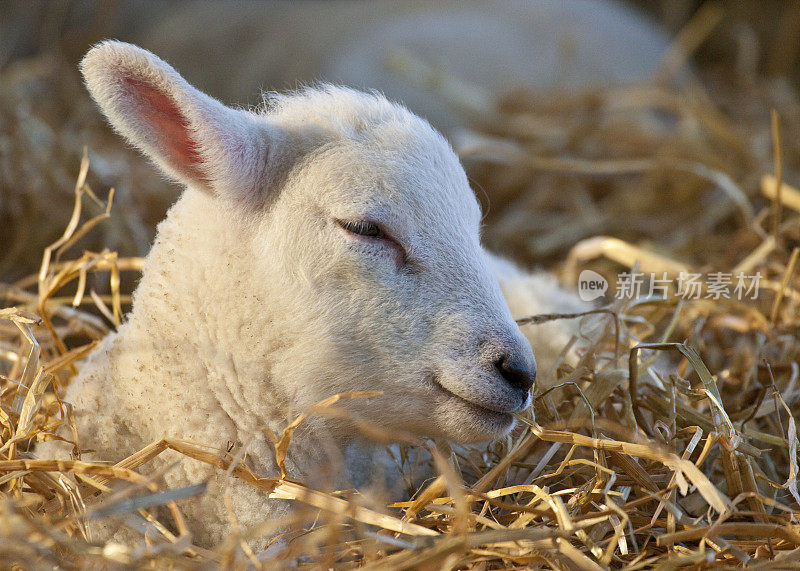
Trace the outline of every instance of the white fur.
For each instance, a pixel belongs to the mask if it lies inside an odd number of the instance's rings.
[[[423,120],[381,96],[330,86],[272,98],[259,114],[230,109],[191,87],[169,66],[142,48],[110,41],[91,49],[81,65],[89,90],[115,128],[186,189],[159,228],[127,321],[90,356],[65,396],[74,405],[82,447],[98,459],[117,460],[162,437],[182,438],[221,448],[248,443],[247,463],[260,475],[277,476],[274,449],[263,428],[277,433],[298,414],[335,392],[381,390],[384,396],[344,402],[349,414],[385,428],[464,441],[488,440],[506,434],[513,422],[510,413],[528,407],[531,396],[503,379],[495,365],[504,354],[529,371],[534,367],[531,347],[516,325],[498,285],[497,273],[520,314],[574,309],[578,303],[545,278],[526,276],[510,264],[485,254],[479,241],[480,211],[460,163],[447,142]],[[199,543],[209,545],[227,536],[229,519],[220,497],[229,484],[234,512],[244,527],[285,513],[287,508],[238,480],[230,481],[210,466],[185,459],[165,476],[170,487],[210,480],[209,494],[182,506]],[[354,442],[354,427],[347,421],[314,419],[295,434],[287,464],[292,477],[313,482],[322,480],[330,450],[343,450]],[[405,248],[405,256],[390,242],[357,236],[341,228],[336,220],[376,220]],[[562,329],[552,326],[531,339],[549,366],[566,338]],[[159,465],[177,458],[166,455]]]

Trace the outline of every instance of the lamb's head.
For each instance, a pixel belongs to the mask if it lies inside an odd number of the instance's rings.
[[[247,350],[262,365],[270,386],[299,410],[339,391],[380,390],[384,396],[349,402],[353,413],[380,426],[466,441],[484,440],[504,434],[513,426],[513,413],[528,405],[536,368],[530,346],[512,319],[480,243],[480,209],[460,163],[448,144],[427,122],[381,96],[328,86],[271,98],[259,114],[230,109],[191,87],[169,66],[145,50],[121,43],[104,43],[90,51],[81,65],[88,87],[114,127],[171,176],[187,184],[188,191],[219,202],[219,212],[234,212],[240,222],[229,227],[250,260],[250,280],[227,284],[234,291],[242,290],[242,305],[254,296],[263,301],[251,323],[263,325],[266,350]],[[232,336],[242,324],[231,323]]]

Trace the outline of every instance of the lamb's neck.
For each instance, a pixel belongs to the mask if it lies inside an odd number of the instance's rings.
[[[260,290],[265,284],[256,284],[248,270],[252,262],[246,244],[246,221],[231,208],[226,208],[220,199],[189,189],[174,206],[159,227],[158,235],[147,261],[141,282],[135,296],[130,326],[150,332],[154,344],[163,343],[165,348],[183,352],[174,362],[174,367],[184,367],[191,375],[199,371],[208,385],[230,409],[229,414],[256,424],[272,423],[287,411],[282,395],[276,393],[271,382],[273,354],[287,341],[277,336],[267,292]],[[183,377],[182,371],[171,372]],[[280,331],[287,336],[292,331]]]
[[[239,213],[220,206],[220,200],[189,190],[176,204],[159,227],[158,236],[149,256],[135,300],[130,326],[146,333],[137,337],[150,339],[154,350],[178,354],[170,362],[171,370],[158,373],[170,384],[179,379],[194,385],[194,390],[213,393],[219,408],[236,427],[241,443],[258,433],[263,451],[251,450],[254,456],[271,454],[271,444],[264,445],[264,427],[279,436],[285,427],[314,402],[303,400],[303,388],[318,380],[320,372],[298,370],[292,355],[311,341],[302,333],[298,318],[284,307],[286,293],[277,283],[264,283],[253,275],[269,275],[264,268],[253,272],[252,230]],[[322,454],[329,460],[339,454],[352,440],[352,430],[342,428],[339,421],[315,417],[294,433],[288,465],[295,465],[294,475],[299,478],[307,467],[320,466]],[[291,377],[292,383],[278,383],[275,379]],[[185,385],[180,391],[185,395],[192,389]]]

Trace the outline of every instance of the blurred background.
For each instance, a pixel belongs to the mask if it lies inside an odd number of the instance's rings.
[[[382,91],[426,117],[446,134],[461,155],[486,214],[487,245],[527,266],[564,270],[564,260],[595,257],[573,247],[591,237],[612,236],[705,269],[725,266],[764,238],[751,227],[769,201],[760,194],[760,177],[773,169],[770,110],[778,111],[782,130],[784,179],[796,183],[800,125],[797,90],[800,73],[800,1],[776,0],[702,2],[698,0],[550,0],[497,2],[488,0],[270,1],[8,0],[0,6],[0,281],[8,283],[37,271],[43,248],[60,236],[73,208],[73,189],[84,147],[89,149],[91,189],[104,198],[112,186],[117,190],[111,219],[79,247],[116,249],[125,257],[145,254],[158,222],[179,192],[109,130],[82,87],[76,65],[91,44],[109,37],[134,42],[158,54],[201,89],[231,105],[257,106],[263,90],[286,90],[314,81],[329,81]],[[612,263],[596,262],[606,274],[620,269]],[[102,209],[87,203],[88,215]]]

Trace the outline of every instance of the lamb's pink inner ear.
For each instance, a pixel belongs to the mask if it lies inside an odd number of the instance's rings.
[[[125,78],[124,81],[128,92],[136,98],[136,103],[140,113],[141,119],[145,121],[151,131],[160,141],[162,150],[173,167],[199,182],[209,183],[208,178],[202,168],[203,162],[198,143],[191,138],[190,122],[182,113],[173,100],[157,88],[141,80],[132,78]]]

